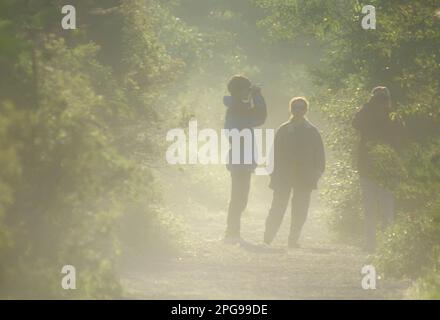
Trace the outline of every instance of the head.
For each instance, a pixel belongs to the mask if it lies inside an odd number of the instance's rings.
[[[289,106],[291,114],[294,119],[303,119],[307,113],[309,108],[309,103],[307,99],[303,97],[295,97],[290,101]]]
[[[251,81],[247,78],[243,76],[239,75],[234,75],[230,80],[228,84],[228,90],[230,93],[232,97],[236,98],[241,101],[246,100],[249,98],[251,87],[252,86]]]
[[[369,101],[369,103],[372,107],[377,108],[383,109],[384,111],[389,112],[391,111],[391,97],[390,92],[388,88],[383,86],[378,86],[372,90],[371,97]]]

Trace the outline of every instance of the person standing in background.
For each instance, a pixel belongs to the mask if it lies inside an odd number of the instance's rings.
[[[261,88],[254,86],[248,78],[240,75],[237,75],[232,77],[228,84],[228,89],[230,96],[224,96],[224,104],[227,108],[224,127],[226,129],[231,130],[235,129],[239,131],[247,129],[251,132],[250,150],[245,150],[245,144],[244,137],[240,137],[239,153],[240,151],[240,163],[233,163],[232,158],[232,150],[236,147],[232,145],[232,139],[230,138],[231,149],[229,151],[229,159],[227,168],[230,172],[231,178],[231,193],[227,219],[227,226],[225,236],[225,242],[231,244],[235,244],[240,242],[241,217],[243,212],[247,206],[250,187],[251,176],[257,166],[254,153],[254,139],[253,128],[262,125],[265,121],[267,117],[267,109],[265,100],[261,92]],[[245,152],[251,152],[251,163],[245,163]]]
[[[363,209],[365,218],[365,244],[364,249],[368,252],[374,252],[376,245],[376,214],[379,213],[383,223],[382,224],[383,229],[391,225],[394,219],[394,204],[395,202],[393,193],[382,185],[374,171],[374,160],[371,153],[372,147],[378,144],[386,145],[394,149],[398,148],[398,136],[397,127],[390,117],[391,107],[391,96],[388,88],[380,86],[373,89],[370,100],[360,108],[356,114],[352,123],[354,128],[359,131],[360,135],[357,158],[358,158],[357,169],[359,174],[362,194]]]

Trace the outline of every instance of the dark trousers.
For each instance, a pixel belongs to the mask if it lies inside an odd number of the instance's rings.
[[[302,189],[298,188],[293,190],[292,205],[292,212],[291,225],[289,239],[289,244],[295,245],[299,238],[303,226],[307,218],[312,190],[308,189]],[[291,194],[292,189],[285,189],[283,190],[278,190],[274,191],[272,204],[266,222],[266,227],[264,237],[264,242],[270,244],[275,237],[281,225]]]
[[[246,209],[248,201],[248,197],[250,189],[251,172],[246,170],[236,170],[231,172],[231,194],[228,213],[227,221],[227,225],[226,236],[231,237],[240,237],[240,225],[242,213]]]

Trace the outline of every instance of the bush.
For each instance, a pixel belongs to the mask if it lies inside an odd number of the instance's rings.
[[[437,267],[428,272],[425,276],[418,280],[410,291],[410,296],[416,298],[423,299],[440,300],[440,271]],[[439,261],[436,265],[440,265]]]
[[[381,269],[385,275],[397,278],[401,277],[404,278],[416,279],[420,277],[427,271],[433,268],[437,262],[440,246],[439,224],[435,222],[432,217],[424,215],[415,219],[409,218],[403,219],[397,223],[382,235],[378,250],[376,263]]]
[[[83,31],[60,34],[54,33],[52,21],[58,21],[56,8],[50,0],[31,4],[24,1],[0,3],[0,43],[8,43],[8,50],[0,46],[0,148],[0,261],[0,298],[118,298],[123,294],[116,270],[118,259],[128,244],[123,244],[119,226],[131,218],[136,221],[131,232],[146,235],[139,243],[138,252],[150,250],[161,241],[163,246],[176,247],[178,239],[172,229],[174,221],[164,214],[152,169],[133,156],[132,143],[137,133],[124,134],[128,126],[141,120],[147,122],[152,132],[159,122],[152,109],[152,102],[166,85],[172,81],[179,69],[165,48],[159,45],[155,27],[149,18],[152,9],[141,1],[121,1],[118,10],[109,10],[111,16],[107,16],[119,29],[119,34],[112,34],[112,44],[127,49],[127,53],[108,50],[107,30],[101,35],[91,26],[79,28]],[[61,285],[61,267],[69,264],[76,267],[78,290],[62,290]],[[83,12],[93,12],[93,7],[114,5],[106,1],[95,0],[77,4],[85,7]],[[155,137],[147,132],[146,149],[153,153]],[[138,220],[129,215],[135,211]],[[94,15],[88,23],[94,24]],[[109,58],[108,51],[116,54]],[[12,32],[14,38],[6,37]],[[11,75],[6,80],[2,75]]]

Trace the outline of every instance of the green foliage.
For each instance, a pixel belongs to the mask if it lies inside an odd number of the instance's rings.
[[[413,288],[411,289],[410,294],[413,297],[422,299],[439,300],[440,298],[440,273],[438,267],[429,271],[427,274],[417,281]]]
[[[121,297],[122,289],[115,271],[121,253],[137,255],[155,251],[176,253],[180,231],[178,223],[162,208],[161,199],[151,166],[158,159],[153,157],[139,161],[136,151],[140,146],[138,124],[147,124],[143,129],[147,138],[142,141],[145,153],[153,154],[157,147],[155,131],[159,125],[159,119],[152,105],[164,89],[175,80],[183,65],[179,59],[171,57],[171,50],[161,43],[159,27],[164,21],[165,9],[159,14],[157,1],[86,1],[78,5],[77,10],[88,14],[79,20],[81,32],[60,33],[60,7],[52,1],[2,1],[0,13],[0,71],[2,75],[0,94],[0,194],[0,258],[3,262],[0,267],[0,297],[12,298],[110,298]],[[61,289],[61,267],[67,264],[75,265],[77,272],[78,290],[68,291]],[[96,15],[105,15],[119,30],[109,42],[107,31],[94,26],[101,20]],[[127,225],[138,237],[127,235]],[[125,50],[110,50],[115,43]]]
[[[437,202],[429,205],[426,209],[420,211],[415,215],[403,218],[400,222],[391,228],[382,236],[381,245],[377,259],[377,263],[381,268],[385,274],[396,277],[404,277],[416,279],[423,275],[428,271],[438,268],[440,244],[440,234],[438,231],[440,227],[440,203],[437,199]]]
[[[325,138],[325,143],[337,156],[328,167],[328,173],[322,193],[327,205],[331,210],[327,215],[330,226],[342,240],[359,243],[361,235],[363,234],[363,218],[361,208],[361,196],[358,176],[354,164],[355,162],[356,146],[358,139],[351,125],[352,116],[356,111],[362,100],[365,96],[362,92],[361,88],[355,85],[362,80],[354,76],[346,81],[346,89],[338,91],[329,89],[323,90],[321,94],[315,98],[322,114],[330,120],[329,123],[330,127],[327,131]]]
[[[329,224],[332,230],[334,230],[339,238],[344,241],[359,243],[360,237],[363,233],[363,217],[361,214],[361,195],[359,185],[358,176],[354,170],[341,161],[335,161],[332,165],[330,176],[325,182],[325,186],[322,194],[327,205],[331,210],[327,215]]]
[[[431,203],[437,201],[440,188],[440,168],[438,159],[440,154],[440,138],[432,138],[422,143],[411,143],[407,145],[401,156],[404,162],[405,169],[407,170],[408,177],[401,185],[399,189],[399,195],[408,211],[416,210]]]
[[[131,164],[118,153],[111,143],[111,135],[104,119],[112,113],[107,109],[108,105],[95,86],[95,76],[108,76],[108,72],[98,64],[94,57],[96,49],[89,45],[68,49],[61,39],[47,39],[41,51],[49,57],[40,59],[39,99],[38,108],[26,110],[26,119],[14,127],[21,135],[8,139],[8,143],[22,145],[18,162],[21,172],[20,182],[13,190],[14,200],[6,211],[9,229],[13,231],[13,246],[10,250],[9,263],[19,253],[18,261],[6,265],[6,273],[9,279],[22,279],[18,283],[14,280],[13,289],[6,292],[32,297],[46,297],[67,295],[59,290],[59,272],[64,264],[74,264],[84,279],[84,289],[77,293],[82,297],[109,297],[119,293],[113,274],[111,261],[115,258],[111,237],[112,226],[121,213],[122,205],[129,191],[123,181],[129,181],[134,169]]]

